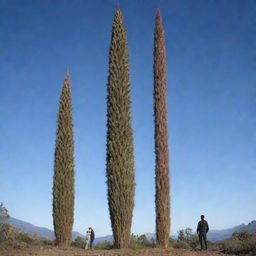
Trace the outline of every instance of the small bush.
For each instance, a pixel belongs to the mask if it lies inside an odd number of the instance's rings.
[[[8,213],[8,211],[4,206],[2,202],[0,205],[0,220],[4,220],[9,218],[10,217]]]
[[[220,245],[221,250],[226,253],[239,254],[246,254],[250,253],[254,255],[255,253],[256,255],[256,234],[251,233],[247,231],[234,232],[231,238],[226,240],[219,243]]]
[[[39,238],[37,234],[32,235],[32,236],[26,233],[20,231],[14,227],[7,223],[0,222],[0,241],[1,245],[12,246],[10,247],[17,248],[24,248],[30,246],[31,246],[54,245],[54,241],[46,238]]]
[[[180,249],[191,249],[191,248],[188,242],[184,241],[177,241],[177,242],[173,244],[173,248]]]
[[[244,230],[242,231],[238,231],[233,233],[232,236],[233,239],[243,241],[247,241],[253,237],[254,235],[255,234],[248,232],[250,231]]]
[[[113,248],[113,243],[106,240],[105,241],[97,243],[94,247],[95,249],[99,249],[101,250],[105,249],[108,250]]]
[[[18,230],[9,224],[7,223],[0,223],[0,242],[6,241],[13,240],[15,239],[19,232]]]
[[[20,232],[16,235],[15,240],[16,240],[20,242],[23,242],[27,244],[33,244],[33,238],[26,233],[22,232]]]
[[[75,241],[71,243],[71,245],[79,248],[85,248],[85,239],[79,236],[74,240]]]
[[[40,241],[41,245],[46,245],[46,246],[50,245],[51,246],[55,245],[55,241],[48,238],[40,238]]]
[[[4,244],[13,248],[18,249],[22,249],[27,248],[30,246],[26,243],[21,241],[15,240],[13,241],[6,241]]]
[[[155,240],[152,238],[149,240],[146,236],[145,234],[139,236],[137,235],[132,234],[130,239],[129,248],[134,249],[151,248],[155,247]]]
[[[184,230],[179,230],[178,233],[178,238],[177,242],[173,242],[173,246],[174,248],[187,249],[195,249],[200,247],[200,245],[198,237],[196,234],[192,234],[192,230],[191,228],[187,228]],[[209,241],[206,242],[209,243]]]
[[[190,239],[189,244],[192,249],[195,249],[200,247],[200,243],[199,240],[198,235],[191,235]],[[207,241],[208,246],[209,245],[209,241]]]

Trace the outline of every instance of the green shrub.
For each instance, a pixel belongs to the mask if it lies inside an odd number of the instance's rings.
[[[250,231],[244,230],[243,231],[239,231],[235,232],[232,234],[232,238],[235,239],[242,241],[246,241],[250,239],[254,236],[254,234],[249,232]]]
[[[55,245],[55,241],[48,238],[40,238],[40,241],[41,245],[47,245],[45,246],[49,245],[51,246]]]
[[[129,248],[134,249],[149,248],[147,247],[151,248],[155,247],[155,240],[152,238],[149,240],[146,236],[145,234],[139,236],[137,235],[132,234],[130,239]]]
[[[177,242],[173,244],[173,248],[180,249],[191,249],[191,248],[188,242],[184,241],[177,241]]]
[[[154,238],[153,240],[149,240],[146,236],[145,234],[142,235],[137,238],[138,243],[145,247],[152,247],[152,241],[154,241]]]
[[[6,241],[5,240],[4,245],[8,245],[6,246],[11,247],[15,249],[22,249],[27,248],[30,246],[26,243],[21,241],[15,240],[11,241]]]
[[[99,249],[101,250],[106,249],[108,250],[113,248],[113,243],[106,240],[105,241],[97,243],[94,247],[95,249]]]
[[[8,241],[10,240],[14,240],[19,232],[18,230],[9,224],[7,223],[1,222],[0,225],[0,242]]]
[[[85,248],[85,239],[79,236],[73,241],[71,245],[79,248]]]
[[[20,241],[18,242],[23,242],[27,244],[32,244],[33,242],[33,240],[31,236],[30,236],[26,233],[20,232],[20,234],[19,232],[15,238],[15,240]]]
[[[47,238],[39,238],[37,234],[32,235],[32,236],[26,233],[20,231],[14,227],[7,223],[0,222],[0,241],[1,245],[12,246],[10,247],[17,248],[24,248],[28,246],[33,246],[50,245],[54,245],[54,241]]]
[[[183,229],[178,231],[178,237],[177,242],[173,242],[173,247],[175,248],[190,249],[194,249],[198,248],[200,244],[199,241],[198,237],[196,234],[192,234],[192,229],[190,228],[186,228],[185,230]],[[209,243],[209,241],[206,242]]]
[[[247,231],[240,231],[233,233],[233,234],[231,238],[226,240],[219,243],[220,245],[221,250],[226,253],[239,254],[246,254],[250,253],[255,256],[256,252],[256,234],[251,233]]]
[[[138,249],[143,247],[138,243],[138,235],[136,235],[132,234],[130,240],[129,244],[129,248],[134,249]]]
[[[4,220],[9,218],[10,217],[8,213],[8,211],[4,206],[2,202],[0,205],[0,220]]]

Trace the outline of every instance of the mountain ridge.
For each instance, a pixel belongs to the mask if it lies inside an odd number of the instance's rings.
[[[3,221],[26,233],[30,235],[34,235],[36,232],[39,237],[44,238],[55,239],[55,235],[53,230],[43,227],[39,227],[32,224],[28,222],[24,221],[11,217],[10,218]],[[72,234],[72,240],[73,240],[78,236],[83,237],[85,236],[76,231],[73,231]]]

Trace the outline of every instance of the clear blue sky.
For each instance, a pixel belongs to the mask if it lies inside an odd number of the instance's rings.
[[[153,33],[156,8],[160,8],[165,29],[168,71],[168,108],[171,181],[171,200],[172,234],[181,228],[190,227],[195,230],[200,215],[204,213],[212,229],[222,229],[256,219],[256,157],[256,74],[256,2],[252,0],[162,0],[157,1],[141,0],[119,0],[124,17],[128,36],[129,46],[136,170],[136,193],[132,232],[138,234],[155,231],[154,193],[153,88]],[[0,88],[0,135],[0,198],[12,216],[39,226],[52,228],[52,183],[56,124],[59,98],[65,73],[69,69],[72,84],[75,143],[75,167],[76,173],[75,218],[74,229],[83,233],[88,226],[94,227],[97,236],[111,234],[111,230],[106,197],[105,169],[106,117],[106,87],[108,72],[108,52],[110,43],[112,23],[117,1],[108,0],[38,1],[0,0]]]

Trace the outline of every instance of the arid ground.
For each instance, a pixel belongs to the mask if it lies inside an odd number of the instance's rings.
[[[165,249],[142,249],[134,250],[130,249],[120,250],[90,250],[86,251],[82,249],[76,248],[62,248],[62,249],[54,247],[39,247],[35,248],[17,249],[9,248],[5,248],[0,249],[0,255],[3,256],[45,256],[81,256],[85,255],[90,256],[133,256],[131,255],[140,256],[180,256],[178,255],[185,256],[201,256],[205,255],[210,256],[224,256],[228,254],[223,254],[218,251],[196,251],[168,249],[164,250]]]

